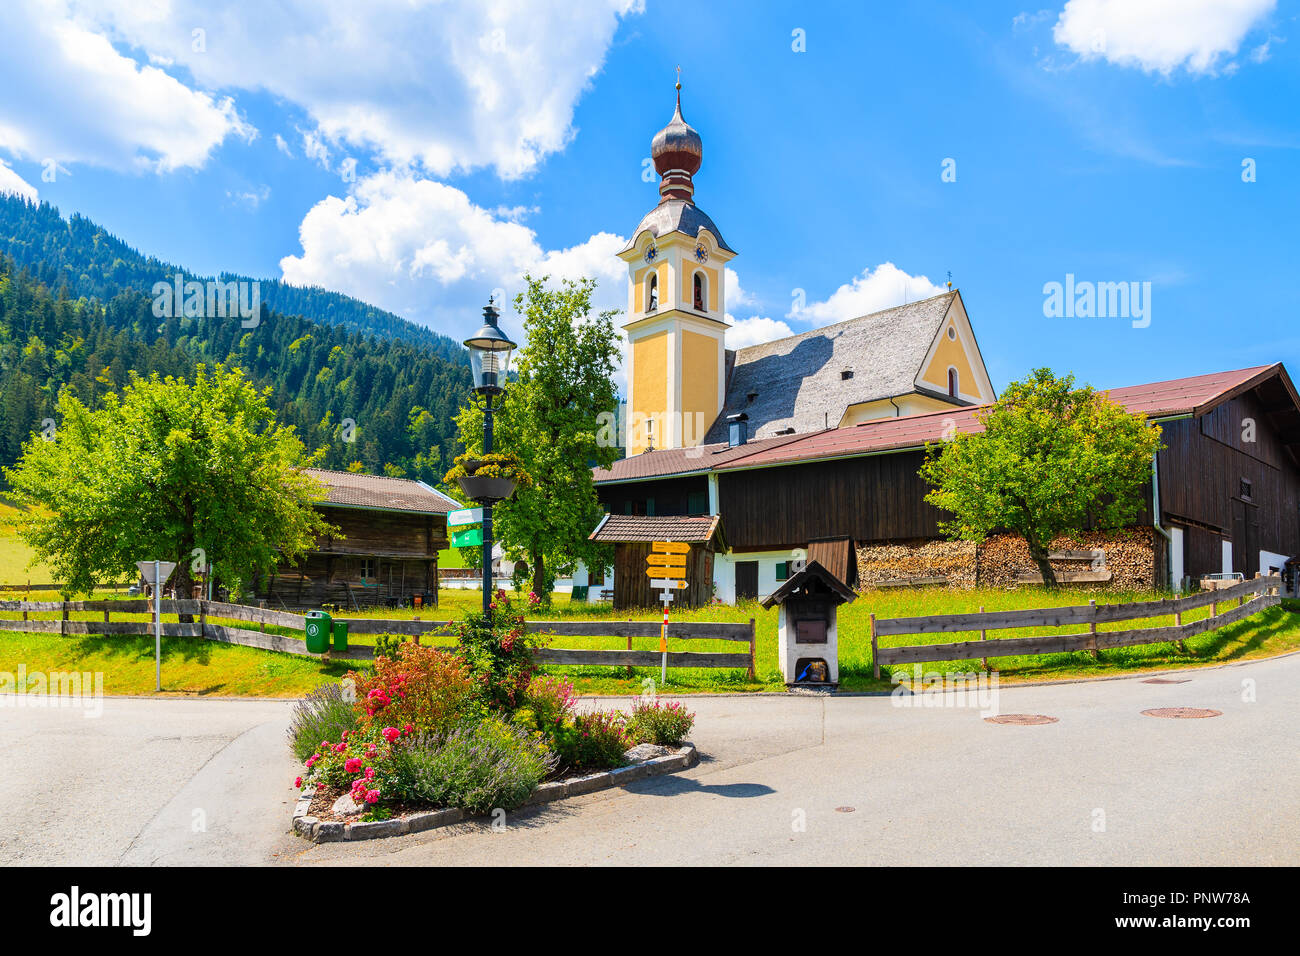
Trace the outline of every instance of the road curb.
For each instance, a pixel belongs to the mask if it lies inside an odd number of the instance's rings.
[[[337,821],[322,821],[308,814],[314,793],[302,790],[294,809],[292,829],[295,834],[314,843],[349,842],[384,838],[428,831],[462,822],[467,818],[463,811],[455,808],[426,811],[381,821],[344,823]],[[685,743],[676,753],[586,776],[542,784],[535,789],[523,806],[536,806],[567,798],[619,787],[640,780],[685,770],[699,763],[699,753],[693,744]]]

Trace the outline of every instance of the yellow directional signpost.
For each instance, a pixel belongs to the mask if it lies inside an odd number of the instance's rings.
[[[674,591],[686,589],[686,559],[691,546],[685,543],[669,542],[653,542],[651,553],[647,558],[647,574],[651,579],[651,587],[660,589],[660,598],[664,608],[664,617],[661,633],[660,649],[662,656],[661,683],[666,683],[667,660],[667,633],[669,605],[674,598]]]

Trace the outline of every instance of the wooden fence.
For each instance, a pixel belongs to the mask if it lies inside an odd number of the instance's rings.
[[[0,584],[0,592],[55,592],[60,593],[64,592],[66,586],[62,584],[33,584],[29,582],[24,584]],[[133,586],[132,584],[125,583],[121,584],[95,584],[95,591],[119,591],[126,590]]]
[[[981,658],[986,669],[989,657],[1087,651],[1094,653],[1110,648],[1162,642],[1180,642],[1189,637],[1233,623],[1279,603],[1280,577],[1257,577],[1225,589],[1201,592],[1185,597],[1146,602],[1098,605],[1092,600],[1088,605],[943,615],[878,620],[871,615],[871,640],[875,679],[880,679],[882,665]],[[878,647],[878,637],[962,632],[980,632],[980,640],[943,643]],[[1067,625],[1088,625],[1087,632],[987,640],[988,630]],[[1097,624],[1173,615],[1176,622],[1170,626],[1098,632]],[[1187,623],[1182,622],[1183,612],[1210,606],[1211,616]],[[1235,599],[1238,605],[1220,614],[1219,606]]]
[[[305,616],[285,611],[202,600],[162,600],[161,614],[196,616],[195,623],[162,622],[161,631],[165,637],[194,637],[311,657],[303,640],[267,632],[267,625],[301,630],[305,627]],[[111,614],[152,615],[152,600],[48,601],[0,601],[0,630],[78,635],[152,635],[152,620],[110,621]],[[530,630],[555,637],[625,637],[627,649],[540,648],[535,655],[542,664],[581,666],[658,667],[662,662],[661,651],[632,649],[633,637],[659,637],[660,623],[652,621],[529,621]],[[671,640],[717,640],[747,643],[746,652],[669,651],[667,661],[669,668],[744,668],[752,680],[756,677],[756,632],[754,619],[746,623],[683,622],[669,625]],[[389,635],[450,637],[455,633],[445,620],[339,618],[349,624],[349,635]],[[375,649],[369,645],[350,645],[346,651],[329,651],[331,659],[372,660]],[[72,612],[103,613],[103,621],[70,620]],[[259,631],[215,622],[232,620],[260,625]],[[59,619],[37,620],[29,618],[34,613],[59,613]],[[18,619],[4,617],[20,612]]]

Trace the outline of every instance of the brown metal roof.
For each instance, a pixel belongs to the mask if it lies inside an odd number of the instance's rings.
[[[605,483],[699,473],[705,473],[722,464],[767,448],[774,448],[807,436],[793,434],[754,441],[733,448],[724,442],[686,448],[649,451],[617,461],[608,469],[594,468],[593,478],[596,483]]]
[[[730,470],[832,458],[858,456],[919,447],[929,442],[940,442],[950,431],[975,432],[984,430],[976,416],[990,406],[980,406],[894,418],[875,419],[851,427],[830,429],[799,436],[799,440],[731,459],[717,470]],[[1152,418],[1181,414],[1201,414],[1226,398],[1284,371],[1279,364],[1107,390],[1110,398],[1134,413],[1143,413]]]
[[[326,487],[326,498],[319,504],[337,507],[405,512],[435,515],[445,515],[462,507],[452,500],[417,481],[381,476],[320,469],[305,469],[306,473],[320,481]]]
[[[589,536],[589,540],[610,543],[667,541],[689,543],[709,542],[720,529],[720,518],[716,516],[648,516],[608,514]]]

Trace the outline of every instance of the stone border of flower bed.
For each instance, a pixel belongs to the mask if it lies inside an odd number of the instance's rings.
[[[303,791],[296,805],[293,818],[293,831],[299,836],[316,843],[360,841],[422,832],[461,822],[468,818],[464,812],[457,808],[421,812],[381,821],[357,822],[322,821],[308,814],[314,793]],[[698,750],[687,742],[674,753],[602,772],[539,785],[523,806],[529,807],[622,786],[635,781],[688,769],[699,762]]]

